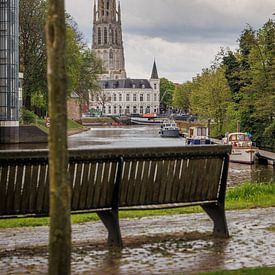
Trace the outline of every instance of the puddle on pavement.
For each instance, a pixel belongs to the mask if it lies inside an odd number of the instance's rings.
[[[167,274],[182,273],[187,274],[192,272],[234,269],[245,267],[270,266],[274,265],[275,259],[275,232],[268,229],[274,225],[272,218],[275,213],[275,208],[256,209],[241,211],[228,211],[229,228],[231,237],[226,239],[213,238],[211,234],[212,224],[205,220],[203,214],[179,215],[171,217],[162,217],[122,220],[124,246],[123,250],[108,250],[105,237],[100,240],[100,223],[92,223],[80,225],[76,225],[74,231],[77,235],[81,234],[82,239],[78,238],[73,242],[72,261],[72,274]],[[0,274],[47,274],[47,246],[30,247],[26,244],[17,248],[9,246],[9,242],[14,242],[16,236],[18,241],[23,237],[21,232],[5,243],[0,252]],[[34,245],[36,240],[32,232]],[[7,237],[7,235],[1,235],[1,239]],[[147,227],[146,234],[143,227]],[[84,234],[89,231],[90,236]],[[32,239],[28,239],[31,244]]]

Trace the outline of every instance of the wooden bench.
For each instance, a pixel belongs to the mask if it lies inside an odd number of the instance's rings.
[[[69,170],[72,190],[71,207],[72,213],[81,212],[96,212],[108,230],[108,245],[122,246],[122,241],[119,224],[118,211],[126,209],[144,209],[167,208],[200,205],[214,222],[214,236],[229,237],[226,220],[224,206],[229,158],[231,147],[222,145],[211,145],[209,146],[193,146],[150,148],[99,149],[87,150],[69,150]],[[2,150],[0,154],[0,217],[14,217],[20,215],[48,215],[49,209],[48,150],[22,150],[6,151]]]

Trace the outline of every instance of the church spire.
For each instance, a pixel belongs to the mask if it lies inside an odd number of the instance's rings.
[[[157,69],[155,60],[154,60],[152,72],[151,77],[151,79],[159,79]]]
[[[120,2],[117,6],[117,0],[98,0],[97,7],[95,6],[93,26],[93,42],[92,47],[98,57],[102,59],[106,73],[99,77],[102,79],[126,79],[123,42],[122,38],[121,15]]]

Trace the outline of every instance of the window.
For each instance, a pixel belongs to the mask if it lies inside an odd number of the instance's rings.
[[[117,112],[117,107],[115,105],[114,107],[113,111],[114,109],[114,114],[118,113]]]
[[[147,106],[146,109],[146,113],[150,113],[150,106]]]
[[[117,101],[117,95],[115,93],[113,96],[113,101]]]
[[[122,101],[122,94],[119,94],[119,101]]]
[[[137,101],[137,95],[135,94],[133,94],[133,101]]]
[[[104,31],[104,44],[107,44],[108,40],[108,36],[107,29],[105,26]]]
[[[126,94],[126,101],[130,101],[130,94]]]
[[[147,101],[150,101],[150,94],[147,94]]]
[[[145,87],[144,83],[143,85],[142,83],[142,89],[146,88]]]
[[[126,114],[130,114],[130,106],[126,106],[126,111],[125,112]]]
[[[157,87],[157,84],[154,84],[154,88],[156,91]]]
[[[115,32],[115,42],[118,46],[118,34],[116,29]]]
[[[98,44],[100,45],[102,42],[101,32],[101,28],[98,28]]]
[[[133,106],[133,113],[136,114],[137,112],[137,106]]]
[[[119,106],[119,114],[122,114],[122,106]]]
[[[143,114],[143,106],[140,106],[140,114]]]
[[[111,114],[111,106],[109,104],[108,109],[108,113]]]
[[[143,102],[143,94],[140,94],[140,102]]]
[[[155,92],[154,97],[154,101],[157,101],[157,94]]]

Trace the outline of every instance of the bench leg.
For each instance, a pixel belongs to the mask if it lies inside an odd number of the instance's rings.
[[[107,229],[108,231],[108,245],[111,247],[121,247],[123,246],[122,241],[119,223],[118,212],[119,211],[113,210],[109,210],[107,211],[103,211],[97,212],[97,214]]]
[[[220,237],[227,238],[229,237],[229,235],[226,218],[225,213],[224,206],[218,203],[219,204],[200,205],[213,221],[214,223],[213,235],[216,237]]]

